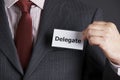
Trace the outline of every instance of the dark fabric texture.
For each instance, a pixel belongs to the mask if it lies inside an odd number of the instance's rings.
[[[92,8],[83,4],[78,0],[46,0],[45,3],[44,10],[42,11],[41,20],[40,24],[39,29],[38,37],[36,42],[33,46],[33,50],[31,59],[28,67],[26,71],[26,73],[24,73],[20,64],[14,42],[11,35],[11,31],[10,31],[7,18],[4,7],[4,3],[3,0],[0,0],[0,51],[0,80],[101,80],[105,77],[104,75],[105,69],[107,73],[106,67],[107,63],[106,65],[106,59],[102,52],[98,47],[94,46],[89,46],[88,42],[86,40],[84,43],[84,49],[82,50],[78,50],[59,48],[51,47],[52,38],[53,34],[53,31],[55,28],[60,29],[77,31],[81,31],[83,30],[91,23],[95,20],[102,20],[102,10],[94,8]]]

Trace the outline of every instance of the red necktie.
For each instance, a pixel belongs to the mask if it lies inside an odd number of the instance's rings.
[[[21,64],[21,66],[23,67],[24,71],[27,67],[28,66],[31,55],[32,49],[32,21],[29,11],[30,13],[30,8],[32,3],[30,1],[24,0],[19,0],[16,4],[21,11],[22,13],[22,15],[19,21],[16,32],[15,37],[15,43],[17,50],[18,54]]]

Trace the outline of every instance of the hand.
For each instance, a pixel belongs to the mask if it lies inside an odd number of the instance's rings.
[[[96,21],[94,22],[88,26],[88,28],[83,31],[83,39],[87,39],[88,40],[90,45],[92,45],[99,46],[103,51],[106,57],[112,62],[118,65],[120,65],[120,35],[116,27],[116,25],[110,22]]]

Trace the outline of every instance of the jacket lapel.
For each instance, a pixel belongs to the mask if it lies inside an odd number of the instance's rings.
[[[56,22],[59,22],[60,18],[59,20],[56,20],[56,17],[54,17],[60,13],[60,11],[59,13],[60,9],[59,2],[56,0],[46,0],[44,7],[44,10],[42,11],[41,20],[39,28],[39,31],[38,38],[35,45],[34,46],[33,53],[31,54],[33,54],[28,68],[26,73],[25,74],[24,78],[27,79],[25,78],[29,78],[29,77],[35,69],[36,69],[40,62],[43,58],[48,52],[47,52],[51,46],[52,33],[54,28],[54,22],[56,25]]]
[[[0,0],[0,11],[1,9],[0,14],[0,49],[5,56],[7,57],[10,62],[19,73],[23,74],[23,72],[21,66],[20,66],[17,54],[16,49],[14,45],[14,43],[12,37],[11,32],[9,28],[9,26],[7,18],[5,11],[4,4],[3,0]]]

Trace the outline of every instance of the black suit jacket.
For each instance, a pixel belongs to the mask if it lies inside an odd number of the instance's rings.
[[[105,63],[106,59],[102,52],[99,48],[94,46],[95,47],[89,46],[89,45],[87,41],[85,41],[84,46],[84,50],[77,50],[51,47],[51,45],[53,33],[54,28],[67,30],[80,31],[84,30],[87,26],[95,20],[102,20],[102,13],[101,9],[91,8],[83,4],[78,0],[46,0],[45,3],[44,10],[42,11],[41,20],[39,28],[39,32],[37,37],[38,37],[36,42],[34,45],[31,59],[28,67],[26,72],[24,73],[20,64],[15,46],[14,41],[12,38],[10,29],[9,28],[8,20],[5,11],[4,5],[4,1],[0,0],[0,80],[101,80],[106,76],[103,76],[105,71]]]

